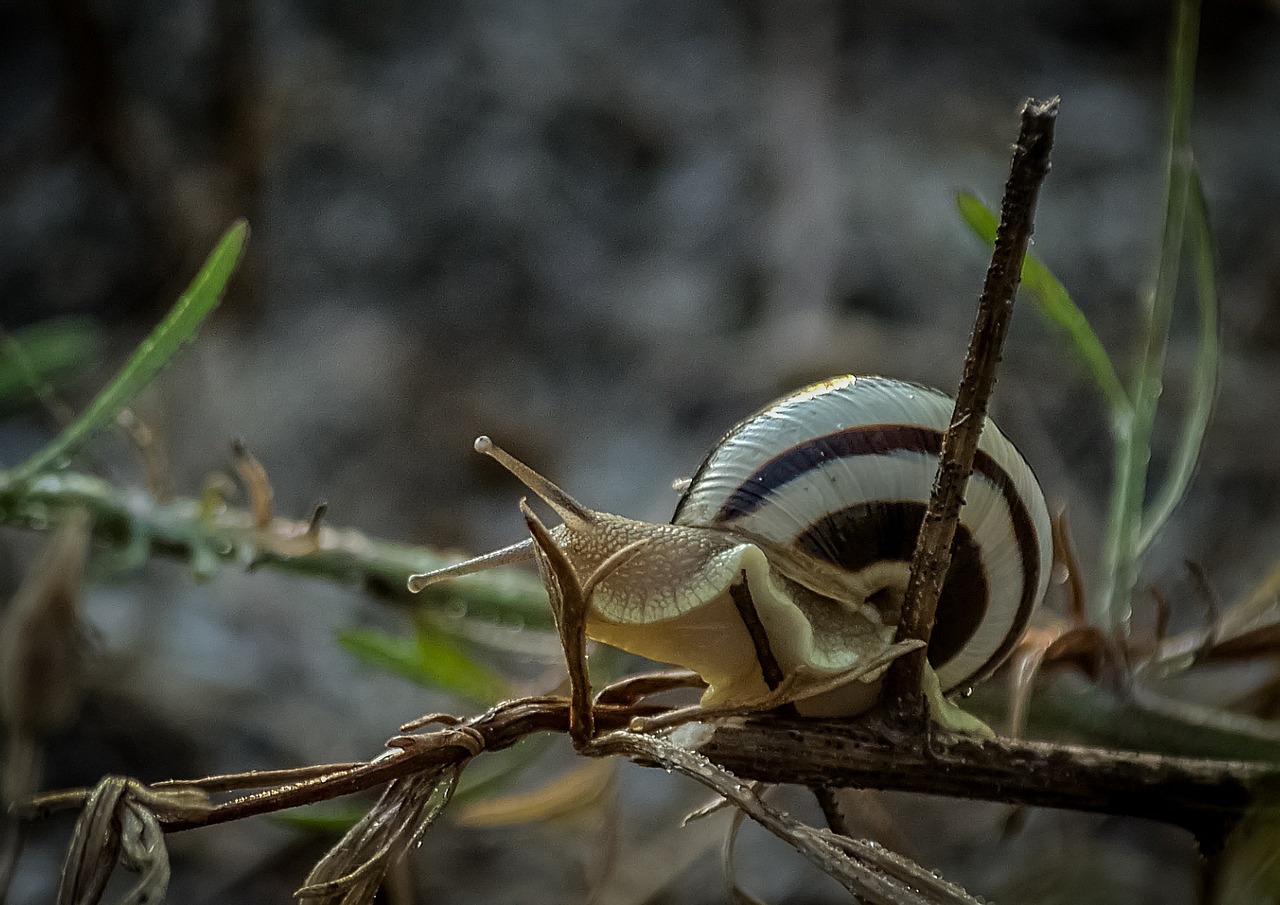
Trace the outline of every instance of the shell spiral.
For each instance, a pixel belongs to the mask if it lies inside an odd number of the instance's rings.
[[[954,400],[939,391],[889,378],[847,376],[819,383],[784,397],[732,428],[705,459],[676,508],[674,524],[723,530],[789,553],[788,558],[847,575],[856,586],[861,575],[872,585],[900,595],[937,468],[942,436],[952,415]],[[1052,561],[1051,524],[1042,491],[1032,471],[1014,446],[989,419],[982,433],[929,648],[929,658],[945,690],[967,686],[991,673],[1011,652],[1047,587]],[[803,574],[790,575],[803,584]]]

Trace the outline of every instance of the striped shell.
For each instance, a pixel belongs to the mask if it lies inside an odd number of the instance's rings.
[[[954,400],[934,390],[889,378],[849,376],[815,384],[779,400],[733,428],[708,455],[677,506],[673,524],[721,530],[760,545],[786,577],[829,597],[832,580],[845,583],[856,596],[891,609],[900,603],[915,542],[937,468],[942,435],[952,415]],[[1046,589],[1052,560],[1050,521],[1040,485],[1016,449],[989,420],[982,434],[955,541],[953,560],[940,600],[929,655],[944,691],[966,686],[990,674],[1010,652]],[[827,576],[819,586],[812,580],[815,575]],[[896,613],[886,613],[886,621],[896,622]]]

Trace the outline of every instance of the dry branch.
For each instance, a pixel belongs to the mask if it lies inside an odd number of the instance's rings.
[[[871,721],[844,725],[769,715],[724,718],[711,726],[681,730],[693,746],[684,753],[696,761],[700,755],[742,780],[834,787],[863,787],[1087,811],[1161,821],[1190,830],[1208,852],[1214,851],[1249,808],[1257,806],[1258,792],[1280,783],[1280,764],[1180,758],[1084,747],[942,735],[927,750],[916,749],[893,724]],[[213,825],[409,780],[424,782],[462,768],[481,753],[503,749],[536,732],[569,733],[571,703],[562,697],[534,697],[508,701],[469,719],[442,718],[448,724],[435,731],[393,738],[389,750],[367,762],[161,784],[149,788],[130,781],[132,801],[147,807],[165,833]],[[632,679],[604,690],[594,703],[595,725],[602,734],[584,747],[591,754],[621,753],[650,765],[669,766],[677,746],[662,736],[619,731],[657,709],[642,703],[612,703],[636,690]],[[46,794],[23,809],[26,818],[86,804],[95,792],[85,789]],[[203,789],[264,788],[217,805],[208,803]],[[687,686],[688,674],[672,673],[667,682],[650,676],[642,684],[648,690]],[[664,751],[663,757],[645,756],[645,752]]]
[[[1280,780],[1280,764],[1176,757],[1061,744],[938,734],[929,749],[922,749],[890,725],[817,723],[772,717],[725,720],[700,751],[744,779],[838,787],[872,788],[1067,809],[1156,820],[1191,830],[1206,851],[1216,850],[1263,788]]]
[[[896,640],[930,640],[938,601],[951,560],[951,551],[964,494],[985,419],[1027,247],[1032,231],[1035,204],[1041,184],[1048,171],[1058,104],[1057,98],[1045,102],[1027,101],[1022,109],[1020,130],[1002,200],[1000,221],[992,257],[978,305],[978,312],[950,426],[943,436],[938,472],[916,546]],[[925,658],[925,649],[900,657],[886,677],[884,698],[891,714],[905,726],[917,727],[924,739],[928,725],[921,688]]]
[[[704,756],[662,737],[628,732],[616,732],[599,737],[584,751],[599,756],[625,756],[639,763],[682,773],[717,793],[843,885],[861,901],[874,905],[978,905],[979,900],[918,864],[879,845],[808,826],[766,804],[755,789]]]

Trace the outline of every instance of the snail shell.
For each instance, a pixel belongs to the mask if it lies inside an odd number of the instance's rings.
[[[792,551],[790,578],[807,585],[806,575],[841,570],[854,593],[878,602],[888,621],[896,622],[917,537],[937,470],[942,436],[952,416],[955,401],[934,389],[882,377],[841,377],[805,388],[781,399],[735,426],[711,451],[678,504],[673,522],[722,530]],[[928,655],[944,691],[972,684],[989,675],[1010,654],[1047,586],[1052,560],[1050,520],[1039,484],[1023,457],[990,420],[984,427],[955,537],[952,562],[939,604]]]
[[[482,437],[476,448],[496,458],[544,499],[565,521],[551,533],[583,577],[624,546],[642,539],[644,546],[596,586],[586,626],[589,636],[641,655],[694,669],[709,683],[702,704],[713,707],[747,707],[796,700],[807,714],[853,714],[874,702],[878,679],[891,660],[919,644],[893,642],[917,535],[937,468],[942,435],[952,415],[953,401],[935,390],[888,378],[848,376],[819,383],[786,396],[738,424],[714,447],[683,494],[671,525],[657,525],[590,510]],[[1049,517],[1039,483],[1014,447],[989,420],[981,436],[928,654],[944,691],[969,685],[991,673],[1010,652],[1047,587],[1052,555]],[[532,559],[531,541],[409,580],[412,589],[495,565]]]

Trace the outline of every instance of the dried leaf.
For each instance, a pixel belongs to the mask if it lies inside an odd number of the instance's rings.
[[[265,468],[257,458],[252,455],[243,440],[238,439],[233,442],[234,469],[244,485],[250,501],[254,527],[260,530],[266,530],[271,524],[273,512],[272,508],[274,493]]]
[[[24,798],[37,788],[41,738],[68,725],[79,706],[85,637],[78,610],[89,543],[89,518],[83,510],[75,510],[58,529],[28,572],[0,623],[0,718],[7,730],[6,759],[0,781],[0,804]]]
[[[301,902],[323,905],[359,905],[372,902],[389,867],[415,845],[448,803],[456,786],[462,765],[456,765],[439,772],[423,773],[395,779],[389,784],[376,804],[314,867],[295,896]]]
[[[89,516],[79,509],[62,524],[27,573],[0,626],[0,680],[0,717],[11,728],[38,736],[66,727],[79,702],[79,677],[85,637],[78,611],[89,539]]]
[[[1061,572],[1067,595],[1068,612],[1074,625],[1083,625],[1087,623],[1088,605],[1086,592],[1072,534],[1068,522],[1067,511],[1065,506],[1058,510],[1051,521],[1054,567]]]
[[[532,538],[539,573],[547,590],[564,652],[569,676],[571,697],[569,734],[575,746],[582,747],[594,734],[594,714],[592,708],[590,677],[586,661],[586,620],[589,602],[589,594],[569,559],[524,499],[520,501],[520,508]],[[606,565],[616,558],[611,556]]]
[[[1009,718],[1008,733],[1011,738],[1018,739],[1024,737],[1030,706],[1030,700],[1036,677],[1040,674],[1046,651],[1053,641],[1053,635],[1040,629],[1029,629],[1015,648],[1010,660],[1009,671]]]
[[[121,905],[140,905],[162,901],[167,888],[171,871],[159,817],[206,812],[210,807],[204,792],[186,787],[157,790],[125,777],[109,776],[100,781],[84,798],[64,863],[57,898],[58,905],[98,905],[117,865],[140,875],[139,881],[118,900]]]
[[[121,812],[120,843],[120,866],[140,875],[140,879],[119,901],[120,905],[147,905],[160,902],[164,897],[170,878],[170,867],[163,832],[155,815],[135,801],[126,800]]]
[[[1224,636],[1236,635],[1253,627],[1262,621],[1273,622],[1280,607],[1280,561],[1277,561],[1258,585],[1243,598],[1227,608],[1222,617],[1221,630]]]
[[[1111,657],[1106,635],[1099,629],[1093,626],[1078,626],[1065,632],[1052,642],[1045,653],[1044,666],[1072,666],[1094,682],[1101,678]]]

